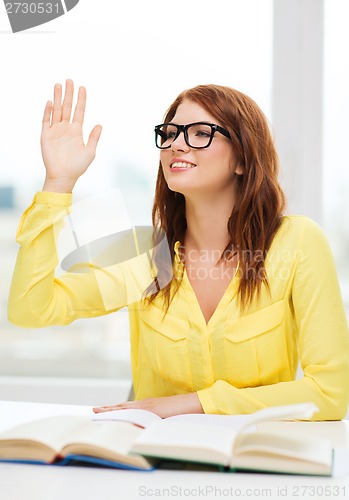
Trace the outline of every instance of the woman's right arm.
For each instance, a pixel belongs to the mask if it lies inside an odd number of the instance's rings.
[[[72,80],[67,80],[64,98],[62,103],[62,89],[59,84],[55,84],[53,104],[49,101],[45,108],[42,127],[41,142],[42,154],[46,170],[46,178],[42,192],[37,193],[32,204],[23,215],[17,233],[17,241],[20,245],[10,291],[8,306],[8,317],[11,322],[24,327],[40,327],[55,324],[67,324],[79,317],[88,317],[101,315],[123,306],[125,298],[121,287],[117,298],[106,307],[105,298],[101,292],[98,275],[93,268],[86,268],[84,273],[67,273],[59,278],[55,278],[55,269],[58,263],[56,247],[56,239],[71,205],[73,188],[77,180],[87,169],[94,158],[101,129],[99,125],[93,128],[86,145],[84,145],[82,131],[86,99],[86,90],[80,86],[75,112],[72,118],[73,84]],[[118,281],[117,272],[113,274],[113,282]]]
[[[83,273],[66,273],[59,277],[55,277],[55,271],[58,261],[56,242],[59,232],[70,209],[72,195],[63,193],[38,192],[35,196],[32,204],[24,213],[20,222],[17,234],[17,241],[20,245],[11,285],[8,303],[8,317],[11,322],[19,326],[32,328],[68,324],[77,318],[98,316],[107,313],[96,275],[95,270],[86,266]],[[120,296],[120,308],[124,305]]]

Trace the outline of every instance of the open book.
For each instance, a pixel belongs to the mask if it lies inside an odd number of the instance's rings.
[[[271,420],[296,419],[309,419],[317,409],[311,402],[303,404],[267,408],[245,416],[199,415],[180,415],[164,419],[144,410],[121,410],[97,414],[92,418],[76,415],[58,415],[28,422],[6,430],[0,433],[0,460],[26,462],[66,464],[87,462],[111,467],[150,470],[167,462],[206,464],[214,465],[220,470],[232,471],[237,470],[248,470],[304,474],[331,475],[332,465],[332,450],[329,441],[302,439],[290,435],[285,436],[278,432],[261,433],[255,431],[256,425],[261,422]]]
[[[280,431],[259,432],[251,431],[251,427],[270,420],[300,420],[309,419],[318,409],[314,404],[310,403],[274,407],[261,410],[249,415],[245,423],[237,429],[230,429],[209,425],[198,426],[193,423],[184,423],[173,420],[169,421],[164,425],[160,422],[154,422],[142,433],[134,444],[133,451],[147,457],[185,462],[204,463],[214,464],[226,471],[237,471],[241,470],[265,472],[296,474],[323,475],[330,476],[333,468],[333,452],[331,443],[326,440],[318,439],[300,438],[292,434],[285,435]]]

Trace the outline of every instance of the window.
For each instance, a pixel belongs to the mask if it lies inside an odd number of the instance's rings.
[[[325,43],[324,47],[325,61],[324,126],[324,171],[323,186],[324,220],[326,231],[329,236],[337,267],[344,301],[349,313],[349,188],[348,148],[349,82],[349,62],[346,49],[349,43],[349,35],[346,24],[349,14],[349,3],[345,0],[325,0]]]
[[[109,2],[108,15],[96,8],[96,2],[83,2],[79,8],[80,17],[84,12],[84,20],[77,19],[77,11],[34,32],[6,36],[1,38],[3,76],[0,81],[1,136],[0,163],[0,187],[14,189],[14,208],[0,208],[1,241],[0,256],[1,305],[0,316],[0,375],[80,376],[130,378],[127,310],[92,320],[79,320],[66,327],[52,327],[35,330],[18,329],[7,321],[6,303],[17,250],[14,238],[21,213],[30,203],[35,192],[41,189],[44,178],[39,142],[42,114],[46,102],[52,95],[53,84],[72,77],[76,86],[83,84],[87,87],[88,98],[84,130],[86,138],[94,123],[102,123],[103,130],[95,161],[78,183],[74,192],[75,203],[115,188],[121,190],[132,225],[149,224],[154,185],[158,162],[158,152],[154,145],[153,126],[162,121],[165,110],[181,90],[202,83],[215,83],[232,86],[251,96],[270,118],[271,65],[272,61],[272,0],[219,0],[213,4],[207,0],[177,0],[176,4],[150,0],[142,2]],[[135,146],[123,132],[136,119],[142,122],[145,130],[143,141]]]

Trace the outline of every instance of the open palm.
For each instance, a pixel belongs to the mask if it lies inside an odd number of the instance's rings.
[[[62,88],[60,84],[56,84],[54,88],[54,100],[48,102],[45,108],[42,126],[41,143],[42,154],[46,170],[46,182],[52,185],[61,183],[72,189],[76,181],[86,170],[95,157],[96,149],[101,132],[101,125],[96,125],[91,132],[86,146],[83,141],[83,125],[86,102],[86,91],[84,87],[80,87],[73,117],[71,119],[74,88],[73,80],[67,80],[64,98],[62,103]]]

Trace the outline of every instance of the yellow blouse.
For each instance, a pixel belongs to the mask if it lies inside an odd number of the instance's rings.
[[[196,392],[206,413],[245,414],[269,406],[311,401],[321,409],[313,418],[317,420],[343,419],[347,411],[349,398],[349,342],[348,327],[332,255],[326,239],[318,224],[305,216],[286,216],[272,243],[265,262],[271,294],[264,287],[260,297],[241,315],[237,300],[238,275],[233,278],[210,320],[206,323],[186,273],[165,317],[160,297],[148,307],[139,298],[151,279],[143,256],[106,269],[84,273],[66,273],[58,278],[54,275],[58,260],[55,241],[60,227],[71,206],[72,195],[40,192],[23,215],[18,229],[17,240],[20,246],[9,298],[8,313],[11,322],[24,327],[38,327],[68,324],[77,318],[101,316],[128,305],[130,324],[132,373],[136,399]],[[304,376],[295,380],[299,360]]]

